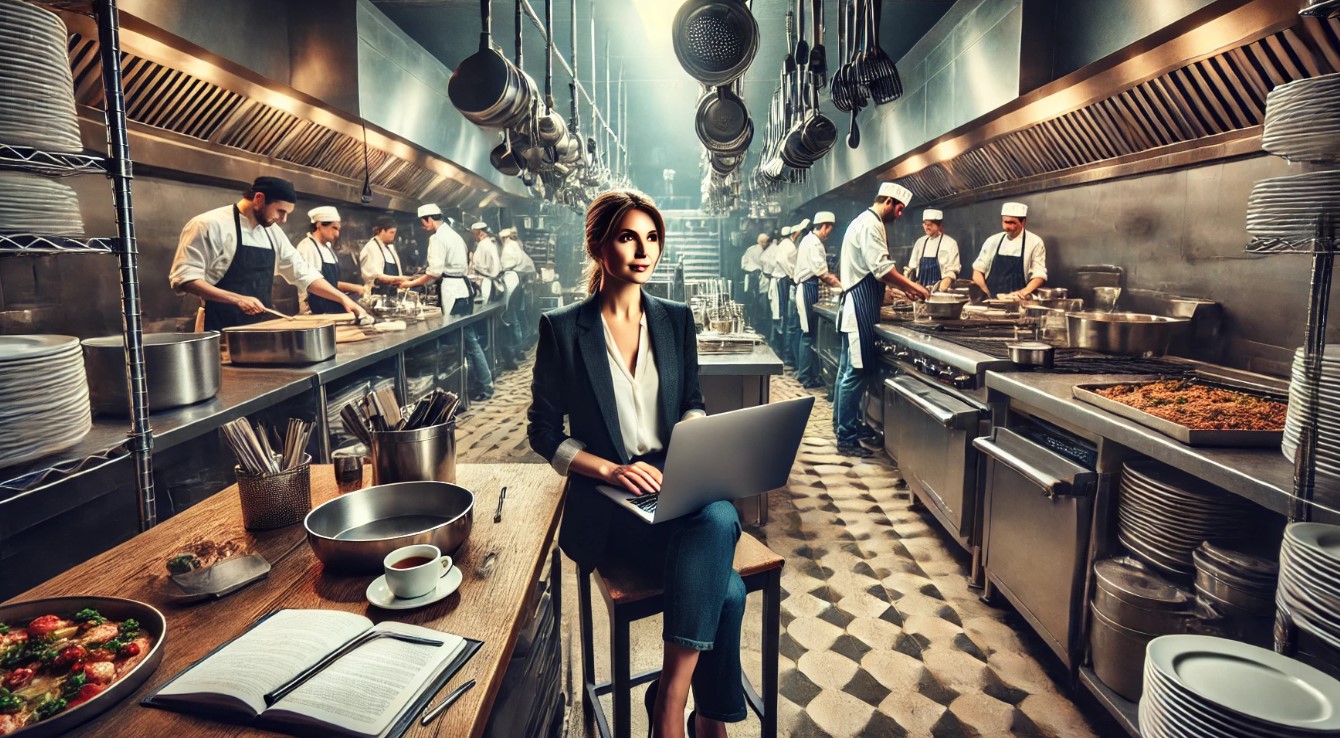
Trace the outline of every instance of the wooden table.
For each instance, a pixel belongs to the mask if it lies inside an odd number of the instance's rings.
[[[251,533],[244,531],[236,486],[228,488],[158,526],[14,598],[11,602],[56,596],[97,595],[126,597],[150,603],[164,612],[168,625],[166,651],[161,666],[136,694],[69,736],[258,736],[274,734],[138,705],[140,699],[227,639],[237,636],[254,620],[278,608],[321,608],[362,613],[374,621],[399,620],[482,640],[484,644],[441,693],[474,678],[478,683],[441,717],[425,728],[415,722],[408,736],[477,737],[482,735],[524,619],[533,605],[533,593],[555,535],[562,502],[563,481],[545,464],[458,465],[458,483],[477,493],[472,534],[453,558],[466,575],[458,592],[440,602],[409,612],[389,612],[369,605],[363,594],[372,577],[326,575],[306,542],[301,524],[274,531]],[[244,553],[261,553],[274,564],[269,577],[223,599],[199,605],[174,606],[164,592],[174,585],[166,579],[165,560],[185,545],[202,540],[237,543]],[[338,496],[330,465],[312,467],[313,504]],[[492,518],[502,484],[509,487],[502,522],[494,525]]]

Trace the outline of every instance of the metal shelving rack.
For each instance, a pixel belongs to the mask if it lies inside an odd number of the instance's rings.
[[[117,238],[75,239],[52,235],[16,234],[0,235],[0,255],[70,254],[75,253],[115,254],[120,262],[121,292],[131,420],[128,443],[134,467],[141,531],[153,527],[157,521],[156,499],[152,471],[152,432],[149,425],[138,270],[138,252],[132,213],[131,183],[133,172],[128,141],[124,95],[121,74],[117,0],[28,0],[40,6],[94,16],[98,30],[108,146],[107,157],[48,152],[21,146],[0,146],[0,168],[22,170],[48,176],[62,176],[97,173],[104,174],[111,180]]]

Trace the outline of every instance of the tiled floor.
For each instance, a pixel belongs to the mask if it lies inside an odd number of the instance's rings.
[[[831,405],[820,395],[786,492],[771,495],[768,525],[750,532],[784,556],[779,717],[781,735],[802,738],[876,737],[1041,736],[1057,738],[1115,735],[1110,726],[1093,724],[1075,705],[1054,658],[1013,611],[984,605],[966,585],[967,556],[939,534],[928,515],[911,510],[897,470],[882,453],[867,461],[836,455],[831,430]],[[543,461],[526,446],[524,413],[530,397],[530,365],[499,377],[495,399],[473,407],[461,421],[458,454],[461,461]],[[575,569],[568,561],[564,568],[564,632],[575,681],[580,684]],[[634,671],[656,667],[660,661],[659,618],[633,624]],[[744,627],[746,671],[758,685],[760,595],[751,595]],[[598,673],[608,676],[607,635],[603,604],[595,607]],[[568,724],[569,736],[586,736],[579,689],[574,689]],[[775,377],[771,385],[774,400],[805,393],[791,378]],[[733,738],[758,736],[758,722],[752,718],[728,729]],[[646,714],[633,709],[633,735],[646,735]],[[641,687],[632,704],[641,705]]]

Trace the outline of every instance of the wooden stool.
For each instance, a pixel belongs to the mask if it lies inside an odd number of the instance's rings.
[[[654,681],[660,674],[659,668],[632,676],[629,635],[630,623],[663,612],[663,597],[658,573],[614,568],[604,572],[580,569],[578,578],[581,652],[587,717],[594,716],[600,738],[631,738],[631,688]],[[743,533],[737,543],[733,565],[742,578],[747,592],[763,591],[762,668],[762,695],[756,692],[746,677],[742,679],[747,701],[762,723],[761,738],[777,738],[778,665],[780,625],[780,573],[785,560],[747,533]],[[612,681],[596,682],[590,580],[594,574],[609,613]],[[613,733],[598,697],[607,694],[613,695]]]

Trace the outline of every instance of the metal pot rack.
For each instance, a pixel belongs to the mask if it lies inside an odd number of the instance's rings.
[[[127,132],[125,104],[121,73],[117,0],[28,0],[39,6],[93,16],[98,30],[108,147],[107,157],[47,152],[26,147],[0,145],[0,168],[21,170],[52,177],[98,173],[110,178],[117,231],[116,238],[77,239],[37,234],[0,234],[0,255],[75,254],[116,254],[120,264],[122,310],[131,418],[128,443],[134,469],[141,531],[157,524],[156,498],[152,472],[152,432],[149,425],[138,268],[138,253],[132,213],[131,182],[133,175]],[[41,480],[70,471],[68,462],[29,476]]]

